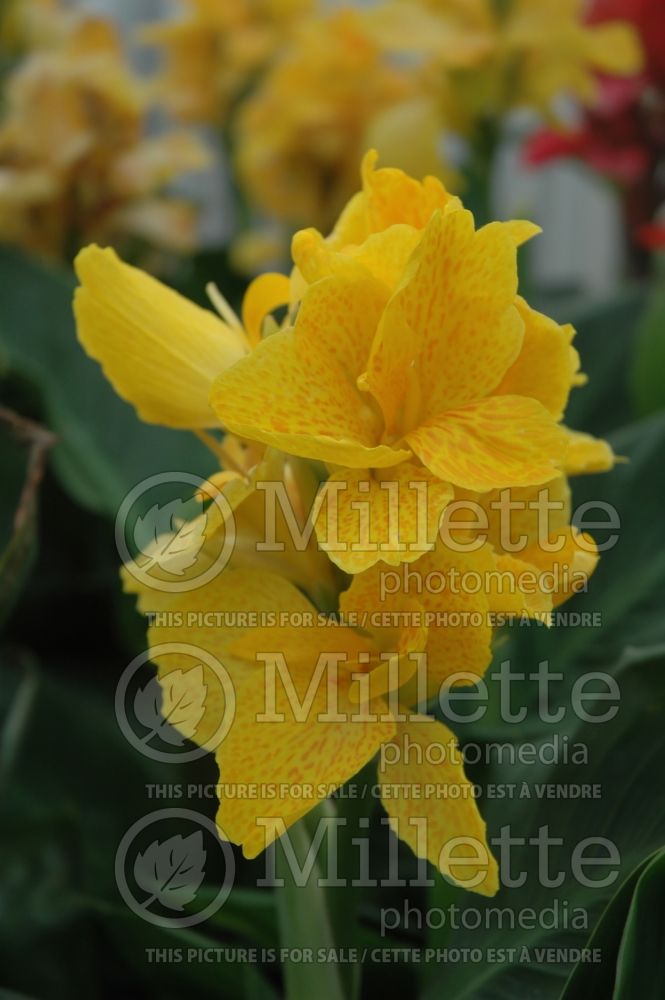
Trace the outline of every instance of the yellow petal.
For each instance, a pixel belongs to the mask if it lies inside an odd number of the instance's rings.
[[[581,532],[569,525],[566,529],[556,533],[555,540],[560,547],[555,551],[549,551],[538,545],[533,545],[520,554],[522,560],[536,568],[541,575],[546,574],[545,579],[550,583],[556,584],[552,597],[554,606],[558,606],[576,593],[585,589],[599,561],[599,555],[596,544],[589,534]]]
[[[134,405],[139,416],[145,421],[180,428],[203,428],[217,425],[217,421],[207,399],[214,377],[244,356],[247,348],[244,336],[224,323],[211,312],[195,305],[145,273],[122,262],[112,250],[91,246],[82,251],[76,259],[76,268],[81,284],[74,297],[78,336],[87,353],[99,362],[119,395]]]
[[[392,570],[380,564],[354,577],[351,586],[340,598],[340,606],[346,613],[355,612],[369,615],[384,612],[390,616],[400,609],[406,595],[424,608],[427,631],[426,657],[420,668],[420,674],[400,692],[401,700],[410,705],[422,699],[437,696],[445,683],[463,683],[454,679],[455,675],[463,675],[467,684],[472,677],[483,677],[491,661],[491,639],[490,606],[487,595],[488,576],[496,570],[496,561],[490,546],[484,545],[473,552],[456,552],[439,544],[433,552],[425,554],[415,565]]]
[[[597,439],[587,434],[566,429],[568,440],[568,447],[565,463],[566,472],[570,475],[605,472],[611,470],[616,463],[617,459],[609,443],[601,439]]]
[[[408,844],[417,856],[426,858],[447,878],[455,884],[487,896],[493,896],[499,889],[498,867],[487,842],[486,829],[473,796],[473,787],[465,775],[454,734],[440,723],[426,717],[417,716],[407,723],[398,723],[395,739],[382,750],[379,774],[382,804],[388,813],[391,827],[397,836]]]
[[[381,560],[390,565],[398,565],[403,562],[413,562],[433,547],[442,513],[453,493],[451,486],[438,480],[422,466],[408,461],[375,475],[368,469],[361,470],[343,469],[333,474],[323,488],[315,524],[320,546],[341,569],[348,573],[359,573]]]
[[[378,330],[368,370],[368,386],[382,406],[389,433],[407,430],[425,417],[481,399],[495,388],[518,355],[523,341],[523,324],[514,306],[517,289],[516,246],[508,231],[492,226],[476,232],[471,212],[435,213],[412,257],[404,280],[387,307]],[[415,393],[415,408],[407,401]]]
[[[251,283],[243,299],[242,312],[243,325],[250,341],[254,346],[260,342],[262,333],[262,326],[264,318],[275,309],[288,303],[290,296],[290,279],[284,275],[276,273],[267,273],[259,276]]]
[[[463,488],[481,492],[511,486],[526,486],[549,482],[560,472],[566,452],[566,436],[543,406],[535,400],[517,396],[493,396],[478,403],[445,414],[439,419],[432,419],[407,435],[405,439],[425,465],[437,476]]]
[[[211,403],[223,425],[241,436],[277,446],[290,453],[357,468],[391,466],[409,457],[409,450],[380,445],[381,419],[369,396],[357,389],[357,377],[364,367],[372,338],[387,295],[384,288],[368,275],[360,279],[327,278],[310,287],[301,304],[295,329],[276,333],[260,344],[252,354],[221,375],[212,388]]]
[[[394,224],[404,223],[422,231],[436,210],[459,205],[459,199],[448,193],[440,180],[433,176],[426,176],[421,183],[401,170],[393,167],[376,169],[378,154],[374,149],[366,154],[361,167],[365,200],[366,235],[383,230]]]
[[[530,308],[523,299],[518,298],[517,307],[524,324],[524,342],[516,361],[508,370],[495,391],[496,395],[519,395],[533,398],[541,402],[554,417],[560,419],[566,407],[572,386],[576,384],[580,363],[578,352],[571,346],[575,331],[570,325],[562,326],[544,315]]]

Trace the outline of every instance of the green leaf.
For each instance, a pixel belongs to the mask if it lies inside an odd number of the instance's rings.
[[[311,872],[302,885],[298,884],[297,873],[293,872],[284,851],[285,837],[277,844],[277,870],[285,885],[276,887],[279,914],[281,947],[291,949],[311,949],[315,958],[320,949],[336,948],[329,900],[326,895],[326,889],[319,884],[322,875],[318,858],[314,859]],[[306,962],[288,959],[283,965],[286,999],[294,1000],[312,996],[326,1000],[343,1000],[347,995],[343,989],[338,964],[332,963]],[[304,868],[312,844],[311,829],[321,815],[322,809],[317,809],[304,820],[300,820],[289,829],[288,836],[297,863]],[[324,808],[331,810],[333,805],[327,801]]]
[[[590,997],[613,997],[617,1000],[631,1000],[633,996],[661,998],[665,993],[665,965],[663,961],[662,942],[665,936],[665,914],[662,903],[665,886],[665,849],[647,858],[633,871],[609,902],[587,943],[589,949],[601,949],[603,962],[581,962],[576,965],[561,995],[561,1000],[586,1000]]]
[[[52,457],[55,470],[65,489],[82,505],[98,513],[114,516],[124,496],[136,483],[158,472],[181,471],[205,476],[215,468],[211,454],[192,434],[146,425],[139,421],[131,407],[117,396],[96,363],[87,357],[77,340],[71,305],[76,282],[70,273],[45,266],[12,250],[0,248],[0,282],[4,291],[0,301],[0,372],[25,378],[38,387],[43,402],[44,418],[60,438]]]
[[[441,894],[440,881],[430,893],[429,905],[446,916],[440,947],[481,949],[482,963],[450,963],[428,986],[424,996],[432,1000],[444,989],[448,1000],[507,1000],[516,996],[537,996],[542,1000],[558,998],[577,956],[572,949],[585,948],[589,933],[615,891],[619,878],[607,885],[586,886],[572,869],[573,850],[587,838],[602,838],[617,848],[620,864],[591,873],[594,880],[618,870],[619,877],[625,877],[665,842],[665,814],[660,784],[665,762],[665,656],[658,662],[637,663],[627,667],[620,677],[621,705],[613,719],[600,723],[578,723],[568,746],[585,746],[589,762],[583,763],[559,750],[559,761],[549,767],[536,757],[534,764],[514,762],[504,753],[504,763],[491,765],[482,786],[516,787],[515,797],[479,800],[492,839],[507,825],[511,836],[523,840],[511,849],[510,876],[515,879],[527,876],[523,884],[512,888],[504,884],[498,895],[489,901],[466,894],[455,900],[461,911],[471,913],[474,922],[465,929],[463,916],[457,915],[457,927],[450,929],[449,896]],[[548,887],[543,878],[538,847],[528,841],[546,827],[548,836],[557,840],[547,851],[547,877],[561,880],[560,886]],[[568,949],[567,953],[550,961],[542,950],[551,947]],[[598,792],[572,797],[567,790],[581,785]],[[492,963],[489,949],[504,949],[502,957]],[[439,947],[439,933],[433,930],[429,942],[432,947]],[[525,914],[536,915],[529,926],[519,926]],[[559,724],[550,726],[549,740],[560,732]],[[607,703],[599,702],[591,712],[607,711]],[[575,926],[571,917],[579,914],[581,926]],[[520,798],[522,787],[528,788],[528,797]],[[552,789],[553,798],[541,790]]]
[[[631,905],[618,959],[617,980],[614,996],[616,1000],[630,1000],[634,997],[659,999],[665,995],[665,951],[662,944],[665,939],[665,851],[661,851],[650,863],[639,879]]]
[[[646,415],[665,409],[665,282],[661,279],[652,292],[646,312],[640,325],[637,351],[631,376],[631,386],[637,410],[640,414]]]

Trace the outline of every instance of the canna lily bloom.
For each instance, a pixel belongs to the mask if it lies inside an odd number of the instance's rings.
[[[208,153],[191,135],[171,133],[145,139],[143,133],[147,108],[142,87],[127,68],[117,34],[109,21],[91,17],[75,20],[55,47],[36,50],[13,72],[8,85],[6,113],[0,124],[0,221],[5,239],[49,257],[66,256],[76,244],[93,239],[108,240],[131,236],[179,250],[192,246],[195,220],[191,205],[162,194],[163,186],[182,173],[203,168],[208,162]]]
[[[498,888],[497,865],[488,847],[485,830],[451,732],[438,721],[403,709],[397,692],[416,672],[427,634],[420,604],[407,598],[395,599],[392,606],[403,626],[369,626],[376,607],[357,594],[346,609],[364,623],[362,628],[332,621],[322,629],[317,607],[287,580],[266,569],[259,572],[233,564],[204,589],[168,598],[168,610],[183,614],[186,621],[205,621],[200,612],[223,612],[229,622],[236,613],[252,612],[274,623],[270,626],[208,628],[188,625],[186,630],[169,626],[165,615],[149,628],[149,646],[185,640],[225,664],[233,686],[232,705],[220,695],[206,698],[204,715],[193,738],[216,755],[222,785],[259,788],[258,797],[221,799],[217,817],[220,836],[242,846],[245,857],[254,858],[272,841],[384,750],[378,777],[384,804],[395,833],[453,882],[491,897]],[[162,656],[156,648],[154,657],[163,685],[172,669],[183,671],[185,687],[200,683],[190,661],[173,654]],[[432,783],[460,788],[454,801],[428,798],[423,789]],[[162,607],[160,594],[138,588],[140,609],[152,612]],[[230,706],[235,714],[228,734],[219,745],[213,738]],[[446,759],[433,765],[423,752],[433,745],[445,748]],[[396,796],[390,789],[408,784],[422,789],[422,795]],[[204,684],[210,693],[219,687],[204,663]],[[271,683],[271,663],[276,670],[275,688]],[[407,756],[408,744],[419,747]],[[304,798],[302,788],[312,789]]]
[[[516,245],[537,230],[525,223],[492,224],[476,231],[472,216],[430,179],[419,185],[395,171],[365,171],[366,190],[350,202],[328,244],[316,233],[297,234],[293,253],[305,289],[294,326],[275,333],[215,381],[210,401],[223,426],[242,436],[334,467],[327,491],[337,482],[339,525],[346,531],[357,503],[368,500],[382,525],[389,491],[399,494],[400,536],[413,540],[413,498],[406,500],[411,481],[420,482],[429,493],[434,526],[455,487],[480,492],[511,486],[531,486],[548,482],[562,472],[569,438],[559,424],[572,386],[579,383],[579,359],[571,344],[573,332],[534,312],[517,294]],[[381,558],[392,563],[416,558],[432,545],[431,534],[407,554],[384,540],[383,553],[335,553],[317,520],[320,540],[343,569],[356,573]],[[331,249],[372,229],[378,229],[362,243]],[[353,526],[346,541],[355,542]],[[395,222],[400,214],[410,222]]]

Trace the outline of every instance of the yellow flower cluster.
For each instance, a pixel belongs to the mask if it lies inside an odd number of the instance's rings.
[[[160,22],[142,29],[142,41],[159,49],[163,59],[163,67],[155,82],[155,92],[174,115],[186,121],[222,123],[228,113],[230,105],[252,81],[253,76],[262,70],[288,36],[294,24],[314,7],[315,0],[235,0],[231,3],[221,3],[217,0],[181,0],[179,15],[172,21]]]
[[[349,201],[328,239],[310,228],[295,235],[292,276],[264,274],[248,288],[240,321],[217,294],[223,319],[188,302],[106,250],[90,246],[77,259],[80,286],[75,303],[80,341],[124,398],[148,421],[195,430],[212,444],[224,467],[205,487],[225,501],[226,513],[213,501],[187,537],[206,541],[183,565],[181,546],[147,579],[150,550],[125,567],[123,577],[144,612],[168,612],[153,620],[148,637],[164,686],[174,670],[192,687],[197,679],[191,659],[163,651],[184,641],[223,663],[231,678],[234,717],[225,739],[217,738],[230,693],[211,698],[192,739],[215,753],[224,785],[252,788],[257,794],[220,801],[219,831],[251,857],[379,754],[378,786],[394,832],[454,882],[490,896],[498,889],[498,868],[452,732],[426,713],[429,700],[454,686],[482,678],[490,662],[496,615],[540,617],[587,583],[598,559],[595,544],[571,526],[568,475],[611,469],[615,457],[607,444],[566,429],[561,422],[572,387],[583,384],[571,329],[535,311],[518,295],[517,248],[539,231],[528,222],[493,223],[477,229],[471,213],[432,176],[419,182],[398,169],[377,169],[375,152],[362,162],[362,189]],[[210,572],[230,536],[234,551],[222,572]],[[202,559],[207,579],[196,587]],[[209,690],[215,677],[204,664]],[[270,495],[285,500],[271,510]],[[229,624],[213,624],[219,612]]]
[[[6,84],[4,113],[0,122],[0,223],[3,239],[45,256],[66,257],[90,239],[109,241],[136,239],[182,252],[194,245],[196,219],[191,204],[162,193],[166,184],[186,171],[201,169],[208,161],[207,152],[195,138],[179,131],[146,138],[145,126],[148,101],[142,85],[127,66],[117,32],[111,23],[99,17],[66,15],[49,5],[51,31],[41,44],[32,37],[32,49],[13,71]]]
[[[353,190],[355,165],[361,151],[373,144],[387,163],[419,175],[433,171],[450,185],[456,178],[440,142],[446,130],[475,138],[482,121],[498,122],[512,108],[527,106],[552,116],[558,96],[567,93],[590,103],[596,97],[598,73],[632,74],[641,67],[641,47],[634,29],[625,23],[586,25],[583,0],[386,0],[369,5],[338,5],[331,14],[314,0],[247,0],[222,5],[210,0],[187,0],[182,18],[149,28],[148,39],[161,49],[166,64],[156,84],[166,106],[182,118],[221,124],[231,136],[238,184],[251,206],[291,232],[306,222],[326,231]],[[260,239],[240,240],[236,257],[249,266]]]

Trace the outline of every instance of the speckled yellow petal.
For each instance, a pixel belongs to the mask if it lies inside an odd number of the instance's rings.
[[[438,420],[431,420],[406,436],[406,440],[425,465],[437,476],[463,488],[482,492],[509,486],[525,486],[548,482],[558,474],[565,458],[566,436],[541,404],[535,400],[517,396],[493,396],[476,404],[445,414]]]
[[[378,153],[371,150],[365,157],[361,168],[365,198],[367,233],[379,232],[396,223],[404,223],[419,229],[424,229],[435,210],[460,205],[459,199],[448,193],[439,179],[429,175],[419,182],[398,168],[387,167],[376,169]]]
[[[256,857],[281,831],[269,825],[266,829],[256,820],[282,821],[286,827],[326,798],[332,791],[351,778],[375,755],[381,744],[394,733],[394,724],[385,705],[379,702],[368,710],[349,700],[349,686],[341,681],[336,687],[336,703],[331,704],[326,677],[314,686],[314,697],[306,719],[299,721],[278,677],[275,707],[285,718],[281,721],[256,721],[264,713],[266,700],[263,676],[256,676],[239,691],[236,703],[236,716],[231,731],[216,753],[222,783],[256,790],[255,798],[221,800],[217,820],[229,840],[242,845],[245,856]],[[290,671],[298,700],[303,703],[311,679],[314,664],[298,665]],[[341,722],[325,718],[331,711],[342,716]],[[309,806],[303,810],[304,796]]]
[[[567,478],[561,474],[550,482],[524,488],[507,488],[483,494],[468,495],[468,499],[482,507],[487,519],[487,538],[498,553],[505,552],[519,556],[529,546],[544,540],[568,526],[571,513],[571,493]],[[461,518],[464,507],[457,514]],[[471,507],[470,514],[475,513]]]
[[[520,554],[520,558],[510,555],[498,555],[497,560],[497,573],[489,578],[488,596],[491,612],[530,618],[542,618],[551,612],[553,605],[553,593],[548,580],[541,580],[541,574],[534,572],[534,567]]]
[[[524,324],[524,341],[517,360],[508,370],[495,391],[497,395],[521,395],[539,400],[553,416],[560,420],[566,407],[571,389],[576,383],[580,365],[579,355],[571,345],[575,332],[571,325],[562,326],[546,316],[530,308],[523,299],[518,298],[517,307]]]
[[[323,489],[315,523],[320,546],[338,566],[348,573],[360,573],[379,561],[392,565],[416,560],[434,545],[441,515],[454,490],[449,484],[441,482],[422,466],[408,461],[389,469],[374,474],[369,470],[342,469],[332,475]]]
[[[412,226],[404,224],[395,224],[388,229],[368,237],[361,246],[347,249],[348,256],[362,265],[376,278],[393,291],[402,277],[408,261],[421,237],[420,232]]]
[[[263,319],[275,309],[288,303],[290,296],[290,279],[284,275],[276,273],[267,273],[258,276],[250,285],[243,299],[242,312],[243,325],[252,344],[256,345],[261,340]]]
[[[448,683],[453,676],[463,674],[468,683],[469,677],[483,677],[491,661],[492,629],[490,619],[490,606],[486,592],[489,575],[496,571],[496,559],[490,547],[485,544],[475,551],[457,552],[439,544],[433,552],[425,554],[414,565],[393,570],[381,563],[354,577],[350,588],[341,596],[340,605],[344,611],[370,612],[393,614],[408,593],[423,608],[428,629],[425,660],[419,677],[408,683],[400,693],[401,700],[408,704],[416,704],[425,694],[428,698],[438,695],[442,685]]]
[[[553,586],[552,599],[555,607],[569,599],[574,593],[585,590],[599,560],[599,555],[596,544],[590,535],[580,532],[571,525],[556,533],[553,541],[561,547],[554,551],[549,551],[536,544],[530,547],[520,554],[520,558],[537,570],[542,580]]]
[[[363,188],[348,202],[327,242],[333,249],[340,250],[352,245],[361,245],[370,234],[380,232],[394,224],[406,224],[422,231],[436,209],[451,209],[462,206],[459,199],[449,194],[439,179],[433,176],[427,176],[420,182],[409,176],[401,169],[393,167],[376,169],[378,154],[374,148],[365,154],[361,169]]]
[[[278,576],[250,571],[231,571],[216,579],[208,586],[175,598],[171,610],[193,620],[186,628],[163,616],[149,631],[150,647],[163,643],[185,643],[222,662],[231,679],[234,716],[230,729],[219,745],[213,745],[225,709],[230,702],[204,658],[205,712],[193,737],[197,743],[215,751],[221,783],[247,790],[247,797],[221,798],[218,821],[226,838],[243,846],[246,856],[255,856],[267,845],[263,829],[256,819],[282,820],[286,826],[327,796],[329,792],[353,776],[394,732],[394,724],[383,703],[362,708],[349,700],[350,675],[339,669],[333,695],[328,688],[332,667],[325,669],[325,655],[340,649],[340,633],[352,639],[356,633],[338,628],[327,642],[328,630],[320,629],[317,647],[307,644],[295,659],[299,629],[294,623],[286,665],[286,684],[278,671],[274,688],[266,686],[270,673],[257,654],[280,653],[279,636],[271,637],[269,629],[262,632],[262,645],[256,641],[252,627],[218,626],[211,617],[207,625],[205,615],[225,614],[229,623],[238,612],[296,615],[317,613],[299,591]],[[163,681],[172,670],[191,671],[199,666],[195,657],[166,651],[155,657]],[[239,646],[243,635],[252,646],[253,657],[241,659],[230,651],[233,645]],[[275,691],[274,712],[285,717],[278,721],[270,712],[271,704],[265,693]],[[324,668],[317,677],[316,665],[322,653]],[[269,829],[267,843],[276,836]]]
[[[374,342],[366,383],[381,405],[390,433],[409,430],[427,417],[481,399],[494,389],[518,355],[523,340],[523,324],[514,306],[517,289],[516,247],[512,238],[502,228],[490,227],[475,232],[472,214],[466,211],[435,213],[410,261],[404,281],[387,306]]]
[[[379,467],[393,465],[409,457],[409,451],[378,444],[378,423],[376,415],[340,368],[321,356],[310,364],[305,363],[297,348],[293,330],[270,336],[252,354],[217,379],[213,386],[211,404],[223,425],[241,436],[275,446],[298,456],[358,467]]]
[[[380,416],[370,397],[357,388],[357,378],[364,366],[372,337],[385,301],[385,288],[368,276],[361,279],[327,278],[310,287],[301,305],[295,328],[271,335],[248,356],[215,380],[210,401],[222,424],[241,436],[271,444],[293,454],[357,468],[391,466],[410,456],[407,449],[395,449],[379,443],[382,429]]]
[[[85,350],[102,365],[105,373],[120,396],[132,403],[143,420],[172,427],[199,428],[215,426],[218,422],[208,402],[210,388],[215,377],[246,354],[247,344],[241,331],[233,330],[210,311],[197,306],[143,272],[122,262],[112,250],[91,246],[82,251],[76,259],[76,269],[81,284],[74,297],[78,336]]]
[[[463,763],[453,733],[438,721],[417,715],[410,722],[398,723],[395,737],[382,751],[379,778],[382,804],[388,813],[391,827],[397,836],[408,844],[417,856],[426,858],[447,878],[457,885],[487,896],[493,896],[499,888],[498,867],[487,842],[486,828],[473,795],[473,787],[464,773]]]
[[[617,462],[617,458],[608,442],[584,433],[566,429],[568,444],[565,463],[566,472],[570,475],[605,472],[611,470]]]

